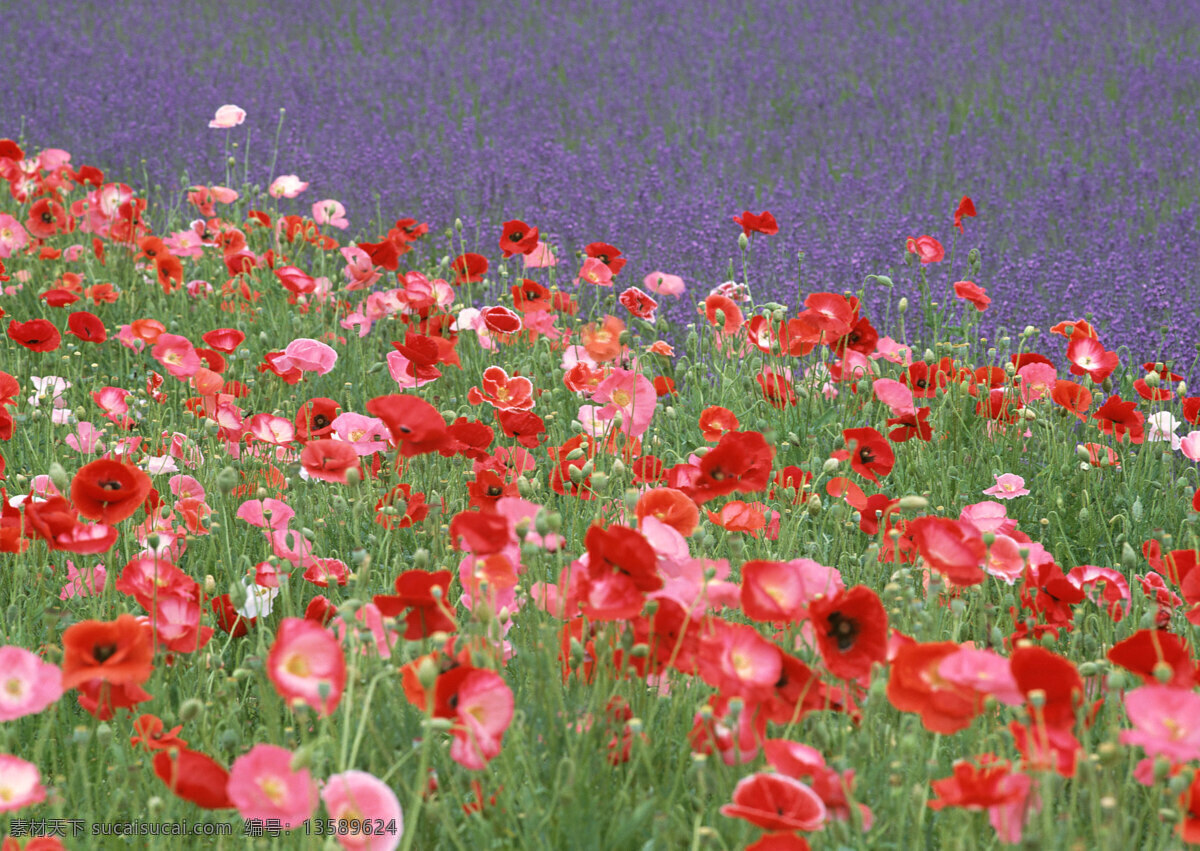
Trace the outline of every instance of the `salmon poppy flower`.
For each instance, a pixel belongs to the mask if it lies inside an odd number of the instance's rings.
[[[778,623],[796,623],[805,613],[809,596],[800,566],[793,562],[751,560],[743,564],[741,569],[742,577],[740,596],[742,609],[746,616],[754,620]]]
[[[361,481],[363,471],[355,445],[341,440],[313,440],[306,444],[300,454],[299,460],[304,470],[310,477],[324,481],[344,484],[348,482],[347,476],[352,471],[356,471]]]
[[[468,390],[467,399],[473,406],[486,402],[493,407],[500,410],[528,410],[534,407],[533,386],[531,379],[521,376],[510,377],[502,367],[492,366],[484,370],[481,381],[482,390],[473,386]]]
[[[780,831],[815,831],[822,827],[827,817],[826,807],[818,794],[799,780],[779,774],[769,773],[757,773],[744,778],[737,783],[732,795],[732,803],[720,807],[720,813],[728,817],[743,819],[765,830]]]
[[[954,284],[954,292],[958,298],[971,302],[976,309],[980,312],[985,311],[991,303],[991,299],[986,293],[985,289],[969,281],[959,281]]]
[[[902,644],[896,651],[892,660],[886,694],[889,701],[898,711],[918,713],[926,730],[945,735],[951,735],[966,728],[982,709],[982,698],[975,690],[942,677],[938,668],[944,660],[960,651],[960,645],[954,642],[946,642]]]
[[[964,521],[941,517],[927,516],[908,521],[906,529],[921,555],[931,568],[945,575],[949,581],[957,585],[974,585],[982,583],[986,575],[981,568],[987,557],[986,547],[978,530]]]
[[[766,525],[766,516],[759,504],[747,503],[741,500],[734,500],[722,506],[719,512],[706,511],[709,520],[727,531],[747,533],[756,538]]]
[[[595,286],[604,287],[611,287],[613,274],[611,268],[601,260],[589,257],[584,260],[576,279],[574,283],[589,283]]]
[[[696,530],[699,519],[699,510],[695,503],[684,493],[678,489],[662,487],[648,490],[642,493],[636,504],[635,513],[640,522],[650,515],[670,526],[686,538]]]
[[[152,762],[154,773],[176,796],[205,809],[220,809],[233,808],[234,804],[227,792],[229,773],[208,755],[186,748],[157,751]]]
[[[990,754],[984,754],[977,758],[977,764],[962,759],[954,763],[952,776],[931,782],[931,789],[937,797],[927,803],[931,809],[940,810],[946,807],[961,807],[971,810],[988,810],[989,820],[1001,842],[1008,844],[1020,843],[1027,813],[1030,807],[1029,797],[1032,783],[1030,776],[1011,773],[1011,764]]]
[[[71,500],[81,516],[109,525],[117,523],[129,517],[144,503],[152,488],[151,478],[137,467],[103,457],[80,468],[72,480],[71,487]]]
[[[472,283],[483,281],[483,276],[487,273],[489,265],[486,257],[475,253],[466,253],[454,259],[450,266],[455,275],[455,284]]]
[[[48,320],[37,318],[22,322],[11,320],[7,327],[7,335],[15,342],[31,351],[38,352],[47,352],[56,350],[61,342],[61,335],[56,326]]]
[[[742,227],[744,235],[749,236],[752,232],[767,235],[777,234],[779,229],[775,217],[768,210],[759,214],[755,214],[746,209],[740,216],[733,217],[734,223]]]
[[[268,676],[281,696],[290,704],[304,703],[323,716],[330,715],[337,707],[344,691],[346,678],[346,662],[337,638],[327,630],[310,620],[295,617],[282,619],[267,661]]]
[[[539,239],[539,232],[536,227],[532,227],[519,220],[512,220],[504,222],[499,245],[506,259],[517,253],[524,255],[529,255],[536,249]]]
[[[1097,338],[1076,333],[1072,338],[1068,346],[1067,357],[1071,362],[1070,373],[1077,375],[1087,374],[1097,384],[1102,383],[1119,366],[1119,357],[1116,351],[1107,351]]]
[[[845,679],[857,679],[870,673],[872,664],[886,660],[888,641],[888,619],[884,607],[877,594],[868,587],[860,585],[842,591],[832,597],[820,597],[810,602],[809,609],[818,645],[827,668],[836,676]]]
[[[496,672],[484,669],[475,669],[462,679],[457,690],[455,704],[455,724],[452,730],[454,741],[450,752],[451,758],[468,770],[481,770],[501,751],[501,740],[514,715],[514,696],[504,679]]]
[[[154,650],[149,629],[132,615],[122,614],[114,621],[102,622],[89,620],[76,623],[64,631],[62,638],[64,650],[62,668],[62,688],[69,689],[93,681],[115,685],[144,683],[152,674]]]
[[[944,247],[935,238],[925,235],[914,238],[908,238],[906,245],[907,251],[917,256],[922,264],[939,262],[945,257]]]
[[[699,418],[699,423],[703,437],[707,442],[718,442],[725,433],[738,430],[739,420],[733,413],[726,408],[719,406],[711,406],[702,411]]]
[[[594,324],[590,324],[584,327],[580,333],[581,341],[588,354],[598,363],[603,363],[617,359],[624,348],[620,340],[621,335],[625,328],[625,323],[617,317],[606,315],[599,328]]]

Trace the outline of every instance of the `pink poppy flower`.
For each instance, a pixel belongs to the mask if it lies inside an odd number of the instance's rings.
[[[994,695],[999,702],[1012,706],[1023,705],[1024,698],[1012,673],[1010,660],[993,651],[962,647],[944,658],[937,666],[937,676],[942,679],[985,695]]]
[[[349,227],[349,220],[345,217],[346,211],[343,204],[333,199],[327,199],[313,203],[312,207],[313,219],[319,225],[328,225],[344,230]]]
[[[369,254],[361,248],[355,245],[340,248],[340,252],[348,264],[342,272],[348,281],[345,289],[350,290],[368,289],[382,277],[382,272],[374,264]]]
[[[304,703],[323,716],[333,713],[340,701],[345,686],[346,665],[340,644],[330,632],[312,621],[295,617],[282,619],[268,658],[268,676],[282,697],[290,704]]]
[[[232,104],[227,104],[221,106],[216,112],[214,119],[209,122],[208,127],[215,129],[227,129],[240,125],[244,122],[246,115],[246,111],[237,106]]]
[[[601,260],[589,257],[585,259],[575,282],[580,283],[587,283],[603,287],[611,287],[613,274],[611,268]]]
[[[997,534],[1008,534],[1016,529],[1017,524],[1016,520],[1007,517],[1005,505],[990,500],[965,506],[960,513],[959,519],[968,523],[975,528],[978,533],[991,532]]]
[[[1018,475],[1005,473],[995,476],[995,484],[981,493],[1005,500],[1027,495],[1031,492],[1026,488],[1024,479]]]
[[[1120,743],[1142,746],[1150,757],[1162,755],[1176,762],[1185,762],[1200,758],[1200,694],[1187,690],[1156,684],[1136,689],[1125,694],[1125,709],[1135,729],[1122,731],[1120,735]]]
[[[35,765],[17,757],[9,755],[0,755],[0,812],[16,810],[42,802],[46,797],[46,791],[40,782],[40,773]]]
[[[63,441],[71,448],[83,454],[90,454],[98,451],[102,451],[104,447],[100,440],[104,433],[103,429],[98,429],[90,422],[83,421],[76,424],[76,432],[66,436]]]
[[[320,795],[331,819],[343,821],[352,826],[356,823],[383,827],[382,831],[373,831],[369,834],[355,832],[339,834],[337,838],[342,847],[359,851],[393,851],[399,846],[404,827],[402,809],[395,793],[385,782],[366,772],[350,770],[329,777]]]
[[[9,721],[23,716],[37,714],[58,700],[63,695],[61,670],[56,666],[42,660],[29,650],[15,646],[0,646],[0,722]],[[3,809],[4,797],[0,794],[0,809]],[[4,782],[0,776],[0,786]]]
[[[923,264],[941,261],[944,257],[944,248],[935,238],[925,235],[915,238],[908,238],[906,245],[908,251],[917,255]]]
[[[1028,549],[1028,545],[1019,542],[1005,534],[997,534],[992,544],[988,549],[982,567],[985,572],[1002,579],[1009,585],[1013,585],[1023,576],[1026,559],[1021,556],[1021,549]]]
[[[399,388],[405,390],[420,387],[435,381],[442,373],[434,367],[423,367],[419,375],[416,367],[403,353],[393,350],[385,358],[389,374],[396,381]]]
[[[278,820],[283,829],[291,830],[311,818],[318,804],[319,790],[308,769],[292,770],[291,764],[294,754],[283,747],[267,744],[257,744],[247,753],[235,760],[231,767],[227,790],[230,799],[244,819]]]
[[[340,414],[330,425],[337,438],[352,445],[358,456],[370,455],[376,452],[385,451],[389,448],[389,433],[383,421],[379,419],[351,412]]]
[[[0,213],[0,259],[6,259],[26,246],[29,241],[29,236],[21,223],[11,215]]]
[[[195,374],[201,367],[201,361],[192,343],[185,337],[173,334],[165,333],[159,335],[152,349],[151,354],[173,376],[177,378],[186,378]]]
[[[618,414],[622,416],[621,431],[635,437],[641,436],[648,428],[655,412],[658,397],[653,384],[640,374],[625,369],[614,369],[612,374],[598,385],[593,395],[593,401],[606,403],[594,416],[601,421],[611,420]]]
[[[649,291],[663,295],[670,295],[678,298],[686,289],[683,279],[678,276],[656,271],[645,276],[643,283]]]
[[[1189,459],[1195,461],[1200,462],[1200,430],[1194,430],[1180,440],[1179,447],[1180,451]]]
[[[552,267],[557,264],[557,260],[550,247],[546,242],[539,241],[533,251],[524,255],[524,268],[541,268]]]
[[[294,198],[307,189],[309,184],[301,180],[294,174],[278,176],[268,188],[268,193],[273,197],[278,198],[283,197]]]
[[[1020,378],[1020,397],[1023,405],[1027,405],[1032,402],[1050,395],[1057,379],[1057,373],[1054,367],[1047,364],[1038,362],[1024,365],[1017,373]]]
[[[67,580],[60,592],[60,599],[64,600],[76,597],[99,596],[105,587],[107,572],[104,564],[98,564],[90,569],[80,570],[69,560],[66,564],[67,570]],[[0,662],[0,671],[5,668]]]
[[[460,686],[455,706],[456,722],[452,732],[455,740],[450,753],[454,760],[469,770],[482,770],[490,760],[500,753],[501,740],[514,715],[514,700],[512,692],[499,674],[491,670],[479,669],[467,675]]]
[[[294,367],[306,372],[314,372],[320,375],[325,375],[333,369],[337,361],[338,357],[336,350],[324,343],[308,338],[300,338],[292,341],[285,349],[284,353]]]

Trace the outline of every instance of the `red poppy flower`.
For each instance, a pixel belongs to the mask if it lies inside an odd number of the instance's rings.
[[[73,221],[68,217],[62,205],[46,197],[42,197],[35,202],[30,209],[29,215],[25,225],[30,234],[39,239],[46,239],[58,233],[69,232],[72,228]]]
[[[675,384],[674,379],[668,376],[656,376],[652,382],[657,398],[662,398],[679,394]]]
[[[592,242],[585,247],[585,253],[587,257],[599,260],[607,266],[613,275],[618,274],[627,262],[625,258],[621,257],[622,252],[614,246],[601,242]]]
[[[1051,391],[1051,399],[1081,420],[1086,422],[1086,414],[1092,403],[1092,394],[1089,389],[1075,382],[1064,379],[1055,380],[1054,386]]]
[[[166,750],[173,748],[186,748],[188,743],[177,735],[182,729],[182,725],[166,730],[164,722],[155,715],[147,713],[140,716],[134,721],[133,727],[136,734],[130,738],[130,744],[134,746],[141,745],[148,751]]]
[[[1107,351],[1098,339],[1077,333],[1071,340],[1068,346],[1067,357],[1071,362],[1070,373],[1077,375],[1088,374],[1096,384],[1102,383],[1115,369],[1119,364],[1119,357],[1116,351]]]
[[[504,516],[489,512],[463,511],[455,515],[449,526],[449,536],[455,549],[468,551],[476,555],[484,555],[499,552],[509,543],[509,528],[508,521]]]
[[[1117,395],[1113,395],[1092,415],[1102,433],[1114,436],[1119,444],[1127,433],[1132,444],[1141,444],[1144,440],[1144,427],[1145,417],[1137,408],[1136,401],[1124,401]]]
[[[522,279],[520,284],[511,286],[511,291],[514,301],[514,307],[522,313],[526,313],[549,310],[551,295],[550,290],[538,283],[528,279]]]
[[[1185,689],[1192,689],[1198,684],[1197,669],[1186,646],[1178,636],[1164,630],[1143,629],[1114,645],[1107,653],[1107,658],[1112,662],[1142,677],[1144,682],[1151,685],[1159,682],[1158,678],[1159,666],[1165,665],[1170,671],[1170,677],[1164,684]]]
[[[153,764],[155,774],[175,795],[204,809],[225,809],[235,807],[227,792],[229,773],[207,755],[186,748],[157,752],[154,757]]]
[[[741,500],[734,500],[723,505],[719,512],[706,511],[709,520],[727,531],[747,533],[754,537],[758,537],[758,533],[766,527],[767,521],[761,503],[747,503]]]
[[[228,328],[221,328],[209,331],[202,335],[202,340],[209,346],[218,351],[228,354],[234,352],[245,339],[245,334],[240,330]]]
[[[529,448],[537,447],[541,441],[541,435],[547,434],[543,419],[531,411],[496,409],[495,415],[505,435],[516,439],[518,443]]]
[[[887,419],[885,424],[896,427],[888,435],[889,439],[898,443],[903,443],[914,437],[926,442],[932,439],[932,428],[927,421],[931,411],[929,407],[918,408],[914,413],[907,413],[900,416]]]
[[[69,290],[60,288],[54,288],[43,293],[40,298],[46,302],[49,307],[61,307],[69,305],[79,300],[79,296],[75,293]]]
[[[746,209],[740,217],[735,216],[732,221],[742,227],[744,235],[748,236],[752,232],[768,235],[777,234],[779,229],[774,216],[769,211],[765,211],[760,214],[755,214]]]
[[[107,338],[107,331],[102,321],[95,315],[87,311],[78,311],[70,314],[68,321],[68,332],[83,341],[99,344],[104,342]]]
[[[503,229],[499,244],[505,258],[509,258],[515,253],[527,255],[533,252],[538,244],[539,232],[536,227],[531,227],[521,220],[511,220],[503,223]]]
[[[397,577],[394,584],[397,595],[375,595],[373,601],[384,617],[397,617],[407,609],[405,640],[415,640],[428,637],[436,632],[453,633],[457,628],[452,608],[448,601],[448,593],[452,575],[450,569],[431,572],[419,569],[407,570]]]
[[[878,475],[887,476],[893,468],[895,459],[892,449],[886,438],[872,427],[843,430],[843,435],[848,449],[834,452],[831,457],[841,460],[849,459],[853,470],[875,484],[879,484]]]
[[[489,267],[488,259],[482,255],[474,253],[466,253],[454,259],[450,267],[455,273],[455,284],[481,282]]]
[[[811,325],[818,331],[824,333],[826,341],[832,341],[842,337],[850,331],[855,321],[854,310],[845,296],[837,293],[813,293],[806,297],[804,304],[806,309],[798,317]]]
[[[78,470],[71,483],[71,500],[82,516],[111,525],[130,517],[145,501],[152,487],[151,477],[137,467],[110,459],[102,458],[86,465]]]
[[[514,334],[520,331],[522,327],[522,321],[519,314],[508,308],[501,306],[484,307],[479,313],[488,330],[494,334],[503,335]]]
[[[212,599],[210,604],[214,614],[217,624],[220,629],[233,637],[240,637],[246,635],[251,627],[255,625],[257,618],[248,619],[238,613],[232,602],[229,594],[223,594]]]
[[[766,830],[793,831],[813,831],[821,828],[827,817],[826,807],[820,797],[810,788],[798,780],[779,774],[759,773],[743,778],[736,786],[732,796],[733,803],[721,807],[720,812],[725,816],[744,819]]]
[[[1190,785],[1184,792],[1180,798],[1181,819],[1177,829],[1180,837],[1185,843],[1194,844],[1200,844],[1200,774],[1197,774]]]
[[[61,335],[54,324],[44,319],[37,318],[23,322],[11,320],[7,327],[7,333],[10,338],[31,351],[40,352],[55,351],[61,343]]]
[[[626,527],[614,526],[607,528],[593,524],[584,539],[588,554],[588,564],[580,596],[584,614],[595,620],[619,620],[636,616],[643,609],[645,594],[663,588],[663,580],[657,569],[657,555],[642,534]]]
[[[660,303],[637,287],[630,287],[621,293],[619,297],[619,303],[637,317],[654,324],[656,318],[655,313]]]
[[[114,621],[102,622],[90,620],[79,622],[66,629],[63,634],[62,684],[64,689],[74,688],[84,683],[95,680],[111,684],[141,684],[152,675],[154,650],[149,626],[144,626],[132,615],[122,614]]]
[[[1084,693],[1082,679],[1077,669],[1069,660],[1037,645],[1017,648],[1011,655],[1010,666],[1019,690],[1025,695],[1032,715],[1040,723],[1052,728],[1068,729],[1074,726],[1076,707],[1082,703]],[[1040,698],[1036,701],[1030,697],[1036,691]]]
[[[809,609],[820,651],[827,667],[834,675],[843,679],[856,679],[870,673],[872,664],[886,660],[888,640],[888,619],[884,606],[875,592],[865,586],[860,585],[839,592],[834,597],[820,597],[810,602]]]
[[[340,404],[334,400],[323,397],[316,397],[304,403],[299,409],[294,419],[296,430],[296,439],[306,441],[319,437],[324,437],[332,433],[332,424],[340,412]]]
[[[494,438],[494,429],[477,420],[469,420],[465,417],[460,417],[447,428],[448,438],[447,445],[439,451],[445,458],[457,454],[473,460],[482,460],[489,457],[489,448]]]
[[[966,217],[976,217],[976,209],[973,201],[968,195],[963,197],[954,213],[954,226],[959,229],[960,233],[963,231],[962,219]]]
[[[528,410],[534,406],[533,385],[529,378],[518,376],[510,377],[501,366],[489,366],[484,370],[481,380],[482,390],[473,386],[468,390],[467,399],[470,404],[479,405],[485,402],[497,409],[504,410]]]
[[[448,438],[445,420],[433,405],[418,397],[401,394],[388,395],[368,400],[366,407],[369,414],[383,420],[399,447],[400,454],[405,458],[437,451]]]
[[[716,497],[737,491],[752,492],[764,490],[769,482],[775,450],[770,446],[759,432],[742,432],[732,431],[723,435],[717,445],[702,458],[699,465],[699,474],[691,488],[682,488],[699,506]]]

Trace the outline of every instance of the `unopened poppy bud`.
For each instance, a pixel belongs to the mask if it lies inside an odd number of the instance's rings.
[[[1028,703],[1035,708],[1041,708],[1045,706],[1046,700],[1046,694],[1044,690],[1040,689],[1032,689],[1028,695]]]
[[[582,665],[586,656],[586,652],[581,642],[575,638],[570,639],[569,657],[572,668],[577,668]]]
[[[898,314],[903,315],[907,312],[909,305],[908,299],[905,297],[901,297],[898,302],[897,306]]]
[[[430,731],[441,732],[448,732],[454,727],[454,723],[450,718],[433,717],[425,719],[424,724]]]
[[[582,448],[577,448],[570,451],[566,456],[566,460],[571,461],[582,459],[587,454]]]
[[[69,488],[71,480],[62,465],[57,462],[52,462],[49,467],[49,477],[58,490],[65,493]]]
[[[537,513],[534,519],[534,530],[541,536],[545,536],[550,532],[549,517],[549,513],[544,508]]]
[[[994,533],[986,530],[981,536],[982,540],[986,547],[990,547],[994,544],[996,537]]]
[[[1184,381],[1180,381],[1177,386],[1176,391],[1178,395],[1183,396],[1187,394],[1188,390],[1188,384]]]
[[[183,723],[188,723],[197,719],[203,714],[205,708],[203,702],[196,698],[189,698],[180,705],[178,719]]]
[[[816,517],[821,513],[822,507],[822,501],[818,495],[814,494],[806,503],[808,512],[811,516]]]
[[[562,526],[562,515],[557,512],[552,512],[549,516],[549,530],[554,533],[558,533],[561,532]]]
[[[457,232],[461,233],[464,226],[461,218],[456,218],[454,222],[454,227]]]
[[[593,474],[591,478],[591,486],[594,491],[602,491],[607,487],[609,479],[608,475],[602,472],[598,472]]]
[[[359,484],[362,480],[362,474],[358,468],[351,468],[345,471],[345,481],[347,485],[353,486]]]
[[[1139,563],[1138,555],[1129,543],[1126,540],[1122,545],[1122,550],[1121,559],[1123,567],[1131,571],[1137,567]]]
[[[1079,509],[1077,515],[1078,519],[1085,522],[1090,519],[1090,513],[1089,509],[1085,505]]]
[[[826,459],[822,468],[824,473],[831,473],[837,470],[840,463],[839,459],[830,457]]]
[[[746,251],[749,245],[749,238],[744,232],[738,236],[738,240],[739,250]]]
[[[204,582],[204,590],[207,595],[212,596],[216,589],[216,581],[214,576],[210,574],[206,574]]]
[[[1148,387],[1153,388],[1159,387],[1161,383],[1160,375],[1156,372],[1149,372],[1144,376],[1144,381]]]
[[[1174,670],[1169,664],[1164,661],[1158,661],[1153,668],[1153,674],[1156,680],[1160,683],[1165,684],[1171,680],[1174,675]]]
[[[902,511],[909,512],[916,512],[924,510],[928,507],[928,500],[924,497],[919,495],[911,494],[900,497],[899,507]]]
[[[568,476],[571,482],[576,485],[581,484],[585,477],[580,468],[576,467],[570,467],[568,471]]]

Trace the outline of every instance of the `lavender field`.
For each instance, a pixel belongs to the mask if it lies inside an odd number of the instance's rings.
[[[964,193],[980,205],[973,228],[984,258],[979,280],[997,298],[984,323],[984,334],[1078,314],[1127,344],[1134,361],[1168,359],[1193,380],[1200,306],[1197,152],[1200,148],[1200,20],[1189,2],[1113,3],[723,3],[603,2],[402,4],[387,12],[372,4],[252,3],[237,11],[212,2],[171,7],[139,0],[120,5],[53,2],[11,6],[0,39],[5,56],[37,55],[8,65],[0,110],[8,134],[22,130],[30,146],[60,147],[149,193],[152,211],[182,208],[182,183],[224,183],[227,154],[237,154],[239,175],[265,187],[276,174],[296,173],[313,187],[296,205],[327,197],[343,200],[354,232],[378,237],[371,223],[415,215],[440,234],[461,216],[475,242],[505,219],[522,218],[571,250],[599,240],[622,249],[633,280],[660,269],[707,288],[725,279],[731,259],[741,272],[732,217],[747,208],[772,210],[781,233],[755,245],[750,284],[757,298],[795,304],[800,250],[804,291],[853,289],[891,263],[899,294],[912,295],[911,276],[900,274],[906,237],[929,233],[951,247],[950,211]],[[203,122],[220,103],[238,103],[250,114],[245,126],[212,134]],[[692,322],[692,302],[667,305],[668,319]],[[867,289],[867,305],[880,306],[883,294]]]

